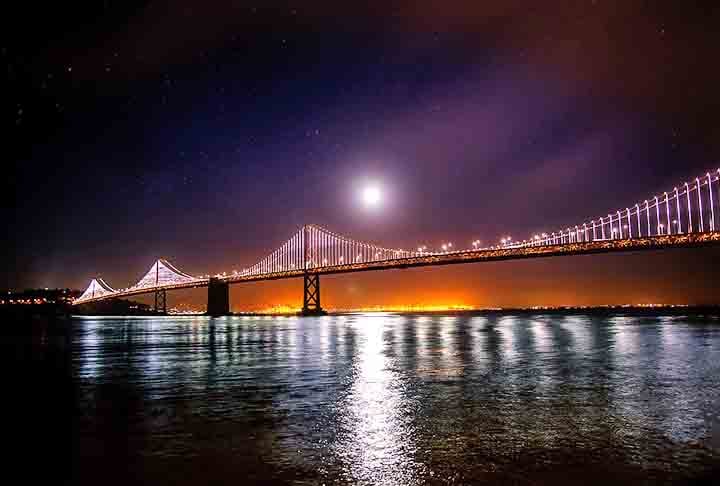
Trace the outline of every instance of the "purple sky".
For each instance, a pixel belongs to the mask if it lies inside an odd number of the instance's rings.
[[[718,127],[717,9],[674,2],[497,2],[454,2],[452,6],[430,2],[367,3],[352,11],[325,3],[248,7],[211,2],[154,2],[149,6],[55,9],[41,32],[2,49],[12,80],[10,116],[16,158],[6,194],[14,195],[8,214],[13,228],[3,274],[6,287],[45,286],[81,287],[97,273],[118,287],[130,284],[158,257],[166,257],[191,274],[222,271],[250,264],[305,223],[318,223],[341,233],[397,247],[473,241],[495,242],[505,234],[521,237],[605,215],[720,165]],[[378,181],[387,196],[381,209],[368,213],[357,202],[358,189],[366,179]],[[437,273],[474,289],[473,274],[484,270],[476,266]],[[694,263],[692,254],[677,253],[678,268]],[[632,266],[633,255],[613,259]],[[645,285],[669,276],[648,276]]]

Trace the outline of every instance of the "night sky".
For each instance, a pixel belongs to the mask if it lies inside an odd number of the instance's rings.
[[[720,166],[720,68],[718,64],[720,9],[711,2],[647,1],[524,1],[274,2],[189,1],[111,2],[29,5],[6,16],[17,29],[2,42],[2,61],[7,67],[5,153],[11,157],[5,178],[10,246],[1,263],[4,287],[85,287],[90,278],[101,274],[112,286],[125,287],[138,280],[154,260],[163,256],[191,274],[237,270],[254,262],[306,223],[320,224],[340,233],[394,247],[438,246],[445,240],[464,247],[477,238],[490,245],[506,234],[519,238],[600,217]],[[414,303],[461,303],[486,306],[660,302],[717,302],[718,251],[705,249],[636,255],[581,257],[378,273],[324,279],[323,296],[329,307]],[[233,287],[233,306],[301,303],[302,282],[292,281]],[[361,206],[357,194],[368,180],[383,189],[384,203],[373,211]],[[189,294],[182,298],[204,300],[203,293]]]

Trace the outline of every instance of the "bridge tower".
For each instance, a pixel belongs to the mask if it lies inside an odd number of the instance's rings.
[[[316,273],[306,273],[304,275],[304,291],[302,315],[309,316],[325,315],[328,313],[322,309],[320,295],[320,276]]]
[[[226,282],[214,277],[211,277],[208,282],[208,296],[207,313],[209,316],[216,317],[222,316],[230,314],[229,301],[229,284]]]
[[[308,271],[308,263],[310,259],[310,255],[308,246],[309,234],[307,226],[303,227],[303,253],[304,257],[303,266],[304,270],[303,281],[303,307],[301,313],[304,316],[310,316],[327,315],[326,311],[322,309],[321,305],[320,282],[320,275],[317,273],[312,273]]]
[[[155,291],[154,296],[154,312],[158,314],[167,314],[167,306],[166,289],[160,289]]]
[[[167,314],[167,307],[166,302],[167,302],[165,289],[159,289],[154,292],[154,312],[158,313]],[[155,285],[156,287],[160,285],[160,260],[155,261]]]

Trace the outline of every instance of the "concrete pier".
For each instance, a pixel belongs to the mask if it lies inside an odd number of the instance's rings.
[[[208,285],[207,315],[214,317],[229,315],[230,311],[229,302],[229,284],[220,280],[217,278],[210,278]]]

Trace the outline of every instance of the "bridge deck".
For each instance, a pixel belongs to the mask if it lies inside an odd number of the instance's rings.
[[[323,275],[410,268],[458,264],[550,257],[669,249],[720,245],[720,231],[657,236],[537,246],[522,246],[471,250],[433,254],[404,258],[308,268],[306,272]],[[163,289],[168,290],[190,288],[207,287],[209,279],[202,279],[180,284],[126,290],[84,301],[77,304],[93,302],[114,298],[125,297],[153,292]],[[259,275],[219,277],[230,284],[236,283],[275,280],[302,277],[305,271],[301,269]]]

